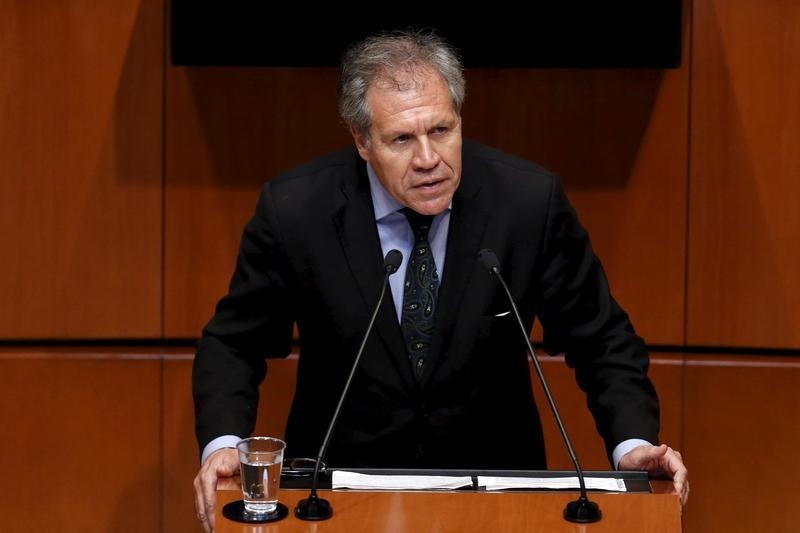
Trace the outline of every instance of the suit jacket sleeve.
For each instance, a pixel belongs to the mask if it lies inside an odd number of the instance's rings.
[[[230,283],[228,294],[218,303],[215,314],[205,328],[196,353],[193,368],[193,390],[197,438],[202,451],[206,444],[218,436],[226,434],[249,436],[253,431],[258,403],[258,388],[266,373],[266,357],[285,357],[291,351],[291,335],[295,312],[289,293],[291,283],[285,256],[282,252],[277,214],[273,208],[269,182],[263,188],[255,213],[245,228],[240,245],[235,272]]]
[[[559,180],[553,179],[541,254],[543,269],[539,276],[541,307],[539,314],[544,330],[545,350],[549,353],[564,353],[568,365],[574,369],[579,386],[586,392],[589,406],[609,456],[616,445],[628,438],[642,438],[654,443],[658,442],[659,418],[658,400],[654,388],[647,375],[649,359],[644,343],[636,334],[628,317],[611,295],[607,279],[600,263],[593,251],[587,233],[579,222],[561,187]]]

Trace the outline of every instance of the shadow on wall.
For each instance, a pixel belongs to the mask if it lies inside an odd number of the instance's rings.
[[[136,8],[136,15],[129,33],[129,41],[119,75],[114,98],[114,110],[102,148],[101,163],[110,159],[115,163],[117,176],[125,183],[154,185],[162,182],[163,128],[163,101],[164,81],[162,64],[164,50],[163,17],[158,5],[148,2],[142,2]]]
[[[116,95],[115,147],[120,176],[132,182],[161,180],[161,168],[148,164],[153,158],[140,156],[142,151],[164,151],[170,183],[191,183],[195,180],[192,159],[206,159],[216,182],[232,186],[256,187],[281,171],[352,142],[336,111],[337,72],[335,68],[166,67],[166,80],[154,65],[163,62],[164,37],[160,19],[138,9]],[[468,69],[464,135],[541,163],[559,173],[570,188],[619,188],[627,183],[663,77],[663,70],[637,69]],[[165,91],[165,106],[154,105]],[[166,118],[166,132],[161,131],[162,118]],[[141,120],[142,115],[152,115],[152,120]]]
[[[213,179],[218,183],[233,186],[258,186],[274,175],[325,153],[347,145],[350,141],[349,135],[339,119],[337,109],[336,69],[246,68],[171,68],[171,80],[182,76],[194,107],[176,108],[194,115],[188,118],[173,114],[170,118],[176,129],[167,136],[181,150],[180,130],[185,126],[178,121],[193,121],[202,134],[202,145],[196,147],[203,151],[213,170]],[[179,183],[192,178],[177,171],[172,177]]]
[[[107,157],[114,157],[121,179],[133,183],[161,182],[163,166],[151,164],[164,156],[166,163],[167,181],[172,184],[190,185],[196,182],[198,170],[218,184],[234,187],[256,188],[273,176],[291,167],[350,143],[350,136],[338,117],[337,104],[337,71],[333,68],[276,68],[174,67],[167,63],[166,72],[161,68],[165,46],[162,21],[140,6],[133,26],[115,97],[113,141],[103,148]]]
[[[478,69],[467,71],[467,98],[464,109],[465,135],[538,162],[560,173],[568,186],[587,188],[620,188],[625,186],[635,162],[663,76],[660,70],[581,70]],[[171,116],[170,124],[176,129],[167,135],[181,155],[181,129],[194,120],[203,136],[203,150],[213,166],[215,180],[230,185],[255,186],[283,170],[350,143],[350,138],[336,111],[336,69],[245,68],[172,68],[172,78],[184,77],[194,105],[191,117]],[[192,178],[179,172],[169,177],[182,181]]]
[[[663,74],[662,70],[508,69],[476,69],[467,72],[468,87],[464,113],[464,127],[465,135],[536,162],[559,174],[570,189],[624,188],[630,176],[659,91]]]

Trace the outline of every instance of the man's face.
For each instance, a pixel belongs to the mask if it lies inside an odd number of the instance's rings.
[[[460,118],[453,108],[449,91],[445,82],[434,72],[417,72],[415,81],[408,90],[398,90],[396,86],[378,82],[368,90],[367,99],[373,118],[369,142],[356,132],[352,133],[361,157],[370,162],[385,189],[399,202],[419,213],[436,215],[448,207],[459,184],[461,175],[461,154],[462,142]]]

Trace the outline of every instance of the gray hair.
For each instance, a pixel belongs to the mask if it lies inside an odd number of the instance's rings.
[[[373,35],[349,47],[342,58],[339,83],[339,112],[346,125],[361,134],[368,141],[373,117],[367,101],[367,93],[370,87],[378,81],[385,81],[400,90],[410,88],[416,83],[415,76],[426,69],[432,69],[442,77],[449,89],[454,109],[459,116],[465,95],[465,83],[462,64],[455,49],[432,31],[408,30]]]

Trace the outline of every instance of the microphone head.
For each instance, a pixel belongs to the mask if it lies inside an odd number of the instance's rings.
[[[494,252],[491,249],[485,248],[479,252],[478,257],[483,266],[492,274],[496,274],[500,272],[500,264],[498,259]]]
[[[384,268],[391,274],[397,271],[402,262],[403,256],[401,252],[397,248],[389,251],[386,255],[384,262]]]

